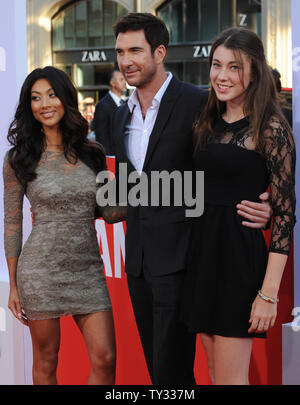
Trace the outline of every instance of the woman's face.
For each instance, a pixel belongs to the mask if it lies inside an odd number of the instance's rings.
[[[47,79],[38,79],[34,84],[31,89],[31,106],[32,112],[36,120],[40,122],[44,130],[49,129],[58,128],[60,122],[65,113],[63,105],[60,100],[56,95],[50,83]]]
[[[223,45],[219,45],[214,52],[210,73],[211,84],[215,91],[218,100],[228,103],[229,102],[236,104],[243,105],[245,94],[251,79],[251,62],[249,57],[243,52],[241,52],[241,60],[237,60],[237,58],[232,50],[227,48]]]

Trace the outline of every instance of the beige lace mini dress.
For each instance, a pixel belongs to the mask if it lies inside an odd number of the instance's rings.
[[[64,315],[86,314],[100,311],[111,310],[111,304],[103,270],[103,264],[99,249],[95,227],[94,218],[96,203],[96,174],[80,160],[75,165],[68,163],[63,152],[45,151],[42,156],[36,171],[37,175],[36,179],[27,184],[26,193],[17,179],[14,172],[5,156],[3,170],[5,190],[4,195],[5,227],[5,249],[6,257],[19,257],[17,269],[17,284],[22,308],[26,316],[33,320],[57,318]],[[22,214],[24,193],[31,204],[34,219],[34,223],[30,234],[22,249]]]

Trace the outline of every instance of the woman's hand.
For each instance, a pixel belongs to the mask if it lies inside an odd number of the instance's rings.
[[[28,323],[24,313],[22,313],[17,287],[11,287],[9,297],[8,303],[8,307],[11,311],[17,320],[18,319],[23,325],[28,325]]]
[[[277,305],[263,300],[261,297],[257,296],[252,304],[252,308],[250,318],[251,326],[248,330],[249,333],[261,333],[265,332],[274,326],[277,314]]]

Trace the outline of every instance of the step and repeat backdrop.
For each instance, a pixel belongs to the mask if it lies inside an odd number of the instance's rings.
[[[270,332],[267,341],[255,339],[251,364],[250,379],[251,384],[300,384],[300,364],[295,359],[300,359],[299,351],[300,345],[300,320],[298,325],[297,321],[300,317],[300,276],[298,271],[300,262],[299,246],[300,242],[299,226],[295,227],[294,246],[298,248],[292,249],[285,271],[280,291],[280,301],[278,318],[275,326]],[[99,218],[95,223],[99,241],[99,247],[103,258],[106,278],[113,306],[117,344],[117,385],[146,385],[151,383],[148,374],[131,306],[124,269],[126,222],[109,225]],[[9,147],[6,138],[9,123],[13,117],[21,85],[27,74],[26,11],[26,0],[0,0],[0,87],[1,91],[0,128],[0,153],[1,167],[5,153]],[[3,246],[3,181],[1,175],[0,186],[1,194],[0,205],[0,384],[32,384],[31,372],[32,358],[31,342],[28,328],[21,325],[12,317],[7,307],[9,289],[8,276]],[[90,362],[81,336],[71,316],[61,319],[62,333],[58,372],[58,379],[60,384],[76,385],[87,384],[90,368]],[[294,132],[297,145],[299,150],[300,128],[300,28],[295,19],[300,13],[300,5],[298,0],[292,0],[293,60],[293,83]],[[206,358],[199,340],[195,364],[195,373],[198,384],[209,384],[208,370],[206,364]],[[24,203],[24,242],[31,230],[30,208],[27,199]],[[107,158],[108,168],[114,171],[114,158]],[[300,179],[299,158],[297,164],[297,178]],[[268,244],[271,231],[266,231],[265,237]],[[297,184],[297,196],[300,201],[299,184]]]

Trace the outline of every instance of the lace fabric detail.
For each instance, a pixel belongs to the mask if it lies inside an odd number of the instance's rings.
[[[9,163],[7,154],[5,155],[3,166],[4,192],[4,225],[5,223],[4,242],[6,257],[12,257],[19,256],[22,248],[22,241],[23,203],[25,192],[24,187],[22,186],[17,178],[15,173]],[[65,158],[63,152],[45,151],[42,156],[40,161],[38,164],[38,169],[41,168],[51,173],[62,173],[69,174],[79,166],[82,164],[80,161],[75,164],[69,163]],[[53,198],[48,201],[49,206],[52,206],[55,210],[58,202]]]
[[[296,156],[294,140],[291,134],[286,130],[285,126],[277,117],[273,117],[269,122],[264,130],[265,148],[263,153],[269,177],[270,191],[270,201],[273,211],[273,224],[269,251],[287,254],[289,253],[294,225],[296,224],[295,211],[296,200],[295,193],[295,168]],[[243,119],[231,124],[226,123],[222,118],[216,122],[215,131],[211,140],[212,143],[221,143],[234,145],[252,151],[256,150],[252,131],[249,125],[247,118]]]
[[[22,308],[26,316],[30,319],[50,319],[70,314],[85,314],[105,310],[112,310],[105,279],[94,220],[97,187],[96,182],[96,174],[80,160],[73,164],[67,160],[62,152],[45,151],[42,156],[36,170],[37,178],[26,185],[26,196],[30,203],[34,217],[34,222],[32,230],[26,242],[22,248],[22,216],[24,193],[24,188],[20,185],[6,155],[3,168],[4,184],[5,229],[4,233],[6,257],[18,257],[17,276],[17,284]]]
[[[17,178],[14,171],[11,167],[8,160],[7,154],[4,159],[3,169],[4,189],[4,245],[6,257],[18,257],[21,251],[22,245],[22,234],[23,210],[24,188],[20,183]]]

